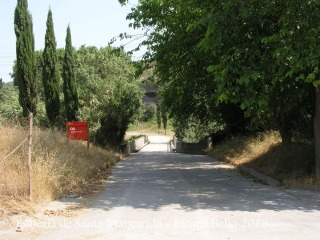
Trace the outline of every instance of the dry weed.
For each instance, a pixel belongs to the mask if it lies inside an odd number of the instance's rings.
[[[265,132],[267,133],[262,133],[257,136],[253,137],[245,137],[241,136],[230,139],[225,142],[224,143],[214,147],[210,154],[219,159],[220,160],[226,160],[230,162],[234,165],[239,165],[247,163],[253,160],[269,151],[269,149],[281,143],[281,140],[277,132]]]
[[[236,137],[217,146],[215,146],[209,154],[219,160],[226,161],[236,166],[243,165],[247,166],[267,175],[275,178],[286,184],[293,182],[300,184],[319,184],[315,179],[315,175],[314,171],[315,167],[314,156],[314,148],[312,144],[308,143],[294,143],[289,145],[281,144],[281,140],[279,134],[276,132],[267,132],[257,136],[245,137]]]
[[[32,170],[32,180],[33,202],[37,203],[58,198],[71,192],[80,192],[101,169],[112,165],[121,158],[120,154],[93,146],[88,150],[85,143],[77,141],[67,141],[65,134],[55,131],[44,131],[36,129],[33,135]],[[27,144],[25,144],[14,154],[2,162],[1,160],[22,141],[28,136],[28,132],[20,128],[16,128],[0,126],[0,143],[0,214],[13,214],[17,212],[24,212],[23,206],[29,206],[26,203],[28,199],[29,188],[28,159]]]

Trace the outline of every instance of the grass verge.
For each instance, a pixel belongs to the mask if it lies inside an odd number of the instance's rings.
[[[241,136],[230,139],[214,147],[209,153],[209,155],[221,161],[225,161],[233,165],[238,166],[242,165],[251,168],[268,176],[275,178],[285,185],[304,184],[320,184],[315,177],[315,163],[314,148],[313,144],[303,143],[295,143],[288,145],[281,144],[281,140],[277,132],[266,132],[258,135],[246,137]]]
[[[37,128],[34,133],[32,160],[32,176],[33,204],[52,200],[70,194],[82,194],[86,191],[86,187],[91,184],[99,173],[105,171],[122,157],[120,154],[93,146],[88,150],[85,142],[73,141],[67,141],[65,134],[54,131],[44,131]],[[5,156],[25,139],[28,134],[24,129],[20,128],[8,127],[0,126],[0,140],[1,144],[0,149],[0,216],[8,215],[25,212],[30,213],[31,209],[28,200],[29,183],[28,178],[28,147],[26,142],[15,154],[4,160],[2,160]]]
[[[156,120],[152,120],[148,122],[142,122],[138,124],[136,123],[130,124],[128,131],[131,132],[137,132],[143,134],[150,134],[165,135],[165,132],[163,128],[163,125],[161,125],[161,127],[158,132],[158,129],[157,124]],[[168,127],[167,125],[166,135],[169,136],[173,136],[174,134],[173,129],[170,122],[168,120]]]

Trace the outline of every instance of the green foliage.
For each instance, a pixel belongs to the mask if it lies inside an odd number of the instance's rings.
[[[67,29],[66,42],[64,59],[63,70],[63,85],[64,99],[66,115],[66,119],[69,121],[75,121],[78,119],[77,116],[79,108],[78,99],[78,95],[76,82],[75,71],[75,63],[71,37],[71,32],[70,27],[69,25]]]
[[[203,16],[202,21],[198,23],[206,28],[206,34],[204,39],[200,42],[200,46],[207,52],[214,52],[219,54],[219,58],[208,68],[209,72],[213,74],[217,86],[216,99],[221,102],[230,102],[239,103],[249,116],[269,119],[269,121],[273,121],[280,132],[283,142],[291,142],[294,122],[304,117],[297,114],[301,108],[312,108],[313,103],[310,97],[308,85],[303,82],[295,81],[295,78],[285,73],[292,68],[285,59],[293,57],[287,54],[281,63],[278,61],[277,50],[279,43],[273,42],[279,38],[279,20],[287,10],[286,4],[277,4],[273,1],[267,1],[262,4],[261,1],[245,1],[239,2],[235,1],[227,2],[218,1],[208,9],[209,13]],[[286,44],[281,47],[285,50]],[[202,22],[206,22],[205,26]]]
[[[158,103],[156,108],[157,120],[158,133],[161,127],[161,121],[162,123],[161,118],[161,108],[159,103]]]
[[[312,113],[313,105],[312,91],[307,82],[313,81],[316,85],[318,54],[316,46],[319,40],[317,36],[319,8],[314,2],[305,2],[298,4],[293,1],[286,2],[249,0],[241,1],[226,1],[216,0],[212,1],[180,0],[171,0],[165,1],[152,0],[140,2],[127,17],[133,21],[131,27],[149,29],[145,39],[141,44],[147,46],[150,51],[145,55],[145,59],[155,67],[155,74],[162,88],[161,93],[163,104],[169,108],[171,116],[177,122],[183,122],[191,116],[201,122],[219,121],[220,117],[232,132],[240,132],[252,125],[252,130],[260,127],[267,129],[275,127],[279,129],[284,142],[290,142],[292,133],[297,131],[296,126]],[[232,112],[233,106],[240,106],[232,118],[240,121],[232,121],[226,112]],[[311,52],[312,57],[306,56]]]
[[[210,136],[213,133],[217,133],[224,130],[223,126],[220,124],[216,122],[201,123],[199,120],[191,118],[190,117],[187,121],[181,122],[173,122],[174,131],[176,136],[180,141],[188,143],[198,143],[206,137]]]
[[[165,129],[165,134],[166,134],[168,119],[167,109],[165,105],[161,105],[161,117],[163,125],[164,131]]]
[[[19,120],[22,116],[22,109],[18,101],[19,95],[19,91],[17,87],[13,86],[13,83],[3,83],[2,88],[0,88],[0,101],[1,99],[0,108],[0,112],[1,118],[2,118],[8,123],[15,124],[19,122]]]
[[[140,134],[139,135],[135,135],[131,136],[127,139],[125,140],[129,142],[130,141],[132,141],[141,137],[145,137],[147,135]]]
[[[56,50],[56,43],[53,24],[52,15],[51,9],[49,9],[47,20],[47,28],[45,38],[45,46],[43,54],[43,67],[42,78],[44,90],[46,108],[46,112],[49,119],[52,124],[55,124],[60,113],[60,74],[58,66],[58,60]]]
[[[4,84],[2,78],[0,78],[0,91],[2,89]]]
[[[103,104],[102,108],[103,114],[100,120],[101,125],[97,132],[95,137],[95,141],[99,144],[105,147],[119,148],[121,144],[124,140],[124,137],[129,125],[132,121],[133,117],[138,110],[140,106],[141,102],[141,90],[134,85],[128,84],[124,87],[122,83],[117,83],[114,90],[114,95],[112,99],[107,103]]]
[[[155,112],[156,112],[154,105],[152,105],[146,104],[148,105],[143,105],[143,111],[142,115],[140,119],[143,122],[148,122],[152,120],[155,116]]]
[[[129,0],[119,0],[119,2],[121,5],[125,5],[128,1]]]
[[[30,14],[28,10],[28,4],[27,0],[18,0],[14,15],[14,28],[16,36],[16,45],[17,67],[15,76],[17,84],[19,88],[19,102],[22,107],[24,117],[28,116],[30,111],[36,116],[37,96],[36,87],[35,83],[36,77],[36,62],[34,50],[34,43],[33,28],[32,19]]]
[[[142,95],[142,91],[138,82],[135,77],[136,69],[130,59],[123,50],[110,47],[100,48],[82,46],[76,53],[76,70],[75,72],[78,83],[79,95],[79,117],[90,122],[95,141],[102,146],[117,147],[123,140],[125,132],[129,124],[135,119],[140,107]]]
[[[208,122],[212,119],[217,120],[221,115],[219,108],[220,103],[231,103],[240,107],[251,120],[250,126],[261,126],[266,129],[275,128],[279,130],[283,143],[292,143],[292,137],[298,130],[297,126],[307,118],[309,127],[312,123],[310,116],[314,116],[314,138],[316,147],[317,177],[320,178],[320,84],[319,64],[320,54],[319,48],[320,42],[319,34],[320,30],[320,6],[319,1],[299,1],[251,0],[236,1],[206,0],[201,1],[193,0],[164,0],[139,1],[138,6],[134,7],[127,18],[133,21],[131,27],[146,29],[146,39],[140,44],[147,46],[149,50],[144,59],[155,65],[155,74],[162,87],[163,102],[170,110],[171,115],[176,122],[182,122],[191,116],[201,122]],[[122,5],[128,1],[120,1]],[[236,124],[246,124],[241,121]]]
[[[140,82],[135,79],[136,69],[135,65],[123,50],[110,47],[101,48],[81,46],[79,50],[74,51],[74,74],[77,81],[77,88],[79,95],[79,108],[78,115],[79,119],[90,122],[90,129],[92,140],[95,140],[98,128],[102,132],[102,127],[101,123],[105,123],[103,119],[112,119],[111,133],[119,130],[120,134],[116,139],[122,139],[123,131],[118,128],[127,129],[126,123],[131,121],[136,118],[141,103],[142,93],[140,86]],[[51,125],[45,115],[45,105],[40,94],[40,103],[38,107],[39,112],[35,123],[44,126]],[[65,51],[64,49],[57,49],[58,61],[58,69],[62,75],[63,70]],[[110,144],[104,137],[111,134],[102,135],[98,136],[100,145],[113,146],[115,142],[121,141],[112,139]],[[38,70],[41,74],[43,71],[43,63],[42,52],[37,52]],[[57,119],[58,125],[63,128],[65,121],[63,116],[59,115]],[[124,93],[123,99],[119,97],[120,92]],[[39,90],[43,86],[39,84]],[[125,101],[127,102],[122,104],[119,103]],[[118,113],[112,115],[111,113]],[[105,126],[104,129],[109,128]]]

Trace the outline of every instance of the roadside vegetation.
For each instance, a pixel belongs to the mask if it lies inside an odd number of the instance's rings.
[[[157,123],[155,119],[145,122],[136,122],[129,125],[128,132],[135,132],[143,134],[156,134],[163,135],[172,136],[174,135],[173,128],[170,123],[168,124],[166,132],[165,131],[163,128],[158,128]]]
[[[58,198],[67,194],[81,192],[86,185],[102,171],[108,168],[121,158],[119,151],[129,125],[135,120],[141,106],[143,91],[140,85],[138,69],[130,57],[123,49],[110,46],[98,48],[84,45],[76,50],[72,45],[72,34],[70,26],[66,26],[66,40],[64,49],[57,49],[54,31],[54,23],[55,15],[48,6],[48,14],[46,26],[45,45],[44,50],[35,51],[33,33],[32,19],[27,0],[18,0],[15,11],[14,23],[16,38],[17,57],[11,74],[13,82],[5,83],[0,80],[0,214],[14,213],[25,206],[30,205],[27,201],[29,179],[27,172],[27,155],[26,143],[15,153],[8,158],[4,158],[28,136],[27,131],[29,111],[33,113],[35,130],[34,134],[32,160],[33,199],[34,203]],[[88,121],[90,130],[90,140],[92,144],[89,152],[82,142],[66,141],[66,121]]]
[[[143,105],[142,105],[136,118],[134,122],[129,125],[128,131],[131,132],[135,132],[143,134],[147,134],[148,133],[164,135],[172,136],[174,135],[172,123],[170,119],[166,119],[166,114],[161,114],[160,104],[145,104]],[[167,121],[165,125],[162,122]]]
[[[71,141],[67,141],[65,134],[54,130],[40,130],[38,127],[34,132],[34,141],[32,165],[32,177],[33,203],[28,203],[29,197],[27,143],[17,152],[2,162],[0,166],[0,216],[14,214],[24,212],[28,213],[32,212],[32,204],[48,201],[65,196],[86,194],[86,189],[91,182],[99,176],[106,175],[106,171],[118,161],[122,158],[122,155],[116,152],[93,146],[88,150],[85,142]],[[0,126],[0,142],[6,144],[1,144],[0,149],[0,159],[4,158],[10,151],[20,144],[23,139],[28,135],[28,131],[20,127],[12,127]]]
[[[218,160],[226,162],[235,166],[240,166],[242,165],[251,168],[268,176],[275,178],[285,185],[310,184],[320,184],[320,180],[316,180],[315,170],[314,149],[314,145],[309,142],[297,142],[290,144],[282,144],[281,139],[278,132],[271,131],[248,136],[239,136],[227,139],[219,144],[213,146],[213,149],[208,152],[208,154]]]
[[[212,136],[214,144],[238,136],[256,135],[261,132],[278,131],[281,144],[276,152],[283,151],[283,159],[287,159],[285,153],[289,156],[298,144],[309,143],[314,146],[314,154],[306,154],[305,159],[300,159],[303,167],[305,160],[313,165],[307,164],[307,172],[310,166],[320,180],[320,94],[319,67],[320,53],[319,49],[320,15],[320,1],[300,1],[298,5],[293,1],[284,1],[262,0],[227,1],[217,0],[190,0],[187,5],[184,0],[169,0],[165,1],[151,0],[149,1],[140,1],[126,17],[132,21],[131,27],[145,30],[144,38],[136,49],[144,47],[149,50],[144,56],[144,68],[153,70],[153,79],[157,84],[161,98],[161,103],[170,116],[174,130],[180,140],[195,142],[206,136]],[[131,40],[132,36],[121,34],[119,38]],[[122,4],[129,4],[128,0],[118,0]],[[288,162],[287,171],[290,172],[291,166]],[[273,160],[282,162],[280,157]]]
[[[214,149],[212,154],[216,157],[255,168],[284,182],[298,180],[313,183],[315,178],[320,179],[320,100],[319,61],[320,5],[318,1],[301,1],[299,5],[292,1],[285,1],[281,4],[268,0],[220,1],[196,1],[168,0],[164,1],[152,0],[139,2],[128,16],[131,27],[146,29],[138,49],[144,46],[148,49],[142,61],[134,62],[124,50],[111,45],[99,48],[84,45],[77,50],[72,46],[70,25],[67,29],[65,49],[56,49],[54,26],[55,15],[49,8],[44,51],[34,51],[32,19],[28,7],[27,0],[18,0],[15,12],[15,25],[17,57],[12,74],[13,83],[0,83],[0,115],[1,145],[0,160],[21,141],[20,137],[27,122],[28,111],[33,111],[37,135],[34,147],[34,167],[41,175],[34,174],[40,190],[35,195],[36,200],[55,198],[77,188],[95,174],[100,167],[119,156],[108,149],[119,150],[128,129],[142,133],[153,132],[169,135],[175,133],[180,141],[197,142],[208,136],[213,137]],[[11,197],[14,201],[25,196],[25,169],[20,153],[11,158],[12,166],[1,170],[1,197]],[[80,142],[66,142],[64,133],[66,120],[79,121],[88,121],[90,126],[90,141],[104,149],[93,147],[89,154]],[[153,105],[143,105],[141,100],[144,93],[140,80],[152,81],[156,86],[158,101]],[[17,177],[14,184],[6,174],[13,168]],[[128,0],[118,0],[122,4],[127,4]],[[132,37],[122,33],[120,38]],[[1,200],[6,205],[11,201]]]

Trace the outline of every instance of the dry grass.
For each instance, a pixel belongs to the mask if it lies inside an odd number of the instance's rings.
[[[254,169],[269,176],[276,178],[284,184],[319,184],[319,181],[315,181],[315,168],[314,147],[312,144],[302,143],[294,143],[290,145],[281,144],[281,140],[277,132],[266,132],[257,136],[245,137],[237,137],[228,140],[214,147],[212,151],[209,154],[217,159],[221,161],[226,161],[236,166],[243,165]]]
[[[64,134],[54,131],[42,131],[38,129],[34,132],[32,167],[32,181],[33,199],[34,203],[52,200],[71,193],[80,193],[98,173],[108,168],[121,158],[120,154],[92,146],[87,150],[86,143],[77,141],[67,141]],[[16,128],[0,126],[0,216],[4,214],[13,214],[19,212],[30,212],[30,203],[27,202],[29,189],[27,155],[27,143],[22,146],[17,152],[10,157],[2,161],[3,158],[22,141],[27,137],[28,132],[20,128]]]
[[[149,122],[142,122],[138,125],[135,123],[130,125],[128,131],[131,132],[137,132],[143,134],[152,134],[165,135],[165,132],[163,128],[163,126],[162,124],[159,133],[158,131],[157,124],[155,120],[153,120]],[[173,129],[169,121],[168,124],[166,134],[168,136],[173,136],[174,134]]]

